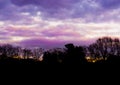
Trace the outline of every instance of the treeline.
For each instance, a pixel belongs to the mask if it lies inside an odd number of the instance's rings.
[[[40,48],[29,49],[25,48],[17,47],[7,44],[5,45],[1,45],[0,48],[0,55],[1,57],[0,58],[9,58],[7,57],[12,58],[28,59],[39,59],[42,55],[43,57],[44,52],[44,49]]]
[[[45,52],[44,59],[45,57],[44,62],[47,63],[61,63],[61,62],[65,64],[84,64],[97,63],[95,64],[99,63],[106,64],[104,63],[109,64],[115,64],[120,63],[120,40],[118,38],[104,37],[103,38],[99,38],[96,42],[88,46],[75,46],[72,44],[66,44],[65,47],[66,47],[64,51],[65,52],[58,51],[56,50],[52,52]]]
[[[18,47],[14,47],[11,45],[4,45],[0,46],[0,57],[1,59],[8,58],[12,58],[27,59],[31,59],[39,61],[42,63],[47,64],[78,64],[91,64],[96,63],[96,64],[100,63],[104,64],[103,63],[109,64],[110,63],[114,64],[115,63],[120,63],[120,40],[118,38],[104,37],[103,38],[99,38],[96,42],[88,46],[75,46],[71,43],[65,45],[65,48],[57,48],[46,51],[44,49],[40,48],[33,49],[29,49]]]

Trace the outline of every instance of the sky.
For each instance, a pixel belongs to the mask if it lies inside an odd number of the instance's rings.
[[[5,43],[26,47],[36,47],[49,48],[60,47],[68,43],[73,43],[76,45],[87,45],[93,42],[100,37],[107,36],[114,37],[118,37],[119,39],[120,33],[120,0],[0,0],[0,44],[7,44]]]

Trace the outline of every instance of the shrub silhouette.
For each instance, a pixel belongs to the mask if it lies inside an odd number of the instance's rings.
[[[76,64],[85,63],[86,59],[85,61],[85,53],[83,47],[79,46],[80,47],[76,47],[72,44],[66,44],[65,47],[67,48],[66,51],[66,55],[64,61],[64,63],[69,64]]]
[[[64,58],[64,52],[62,52],[62,51],[65,51],[61,49],[61,50],[58,49],[53,49],[53,50],[51,50],[44,53],[44,57],[43,57],[43,63],[45,63],[45,64],[59,64],[63,62],[63,58]],[[62,51],[61,51],[62,50]]]

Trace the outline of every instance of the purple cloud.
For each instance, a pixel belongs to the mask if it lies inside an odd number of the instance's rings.
[[[119,32],[120,12],[120,1],[118,0],[0,0],[0,30],[1,28],[0,35],[0,43],[4,42],[13,43],[29,47],[30,46],[38,46],[46,48],[47,47],[54,47],[63,45],[70,42],[78,44],[78,43],[89,40],[94,40],[99,37],[106,33],[108,33],[115,32],[113,33]],[[108,29],[108,30],[104,32],[105,31],[101,29]],[[118,34],[115,35],[118,36]]]
[[[47,49],[56,48],[60,47],[63,48],[65,44],[72,43],[74,43],[76,45],[86,45],[84,44],[88,45],[87,44],[92,42],[93,41],[88,42],[80,41],[81,42],[69,41],[64,41],[54,40],[50,40],[42,38],[38,38],[40,39],[30,39],[19,42],[19,46],[20,45],[24,47],[29,47],[27,48],[32,47],[39,47]]]
[[[77,27],[70,25],[58,25],[60,26],[56,26],[56,27],[45,30],[44,29],[41,33],[45,36],[54,37],[56,37],[57,40],[58,37],[62,37],[62,36],[65,37],[64,36],[68,37],[72,37],[72,36],[76,37],[80,36],[78,37],[82,37],[82,34],[78,32],[75,30]],[[74,32],[73,33],[73,31],[74,31]],[[63,38],[63,39],[64,39],[64,38]]]
[[[29,5],[30,4],[39,6],[46,9],[47,8],[48,9],[52,9],[50,8],[54,9],[67,7],[68,9],[68,5],[69,6],[79,1],[82,1],[80,0],[73,0],[75,1],[71,0],[58,0],[60,1],[54,0],[11,0],[12,3],[19,6]]]
[[[64,18],[67,17],[66,14],[68,12],[67,10],[71,10],[75,4],[78,2],[81,2],[81,0],[59,0],[58,2],[57,0],[31,0],[29,1],[29,0],[11,0],[11,2],[17,6],[23,7],[23,6],[30,6],[30,5],[33,5],[33,7],[37,6],[37,11],[41,11],[42,13],[43,18],[46,18],[46,17],[52,17],[52,18]],[[29,12],[32,12],[32,10],[29,10]],[[62,15],[63,12],[66,12]],[[66,10],[67,12],[64,11],[63,10]],[[62,16],[65,15],[65,16]],[[28,7],[29,8],[29,7]]]
[[[82,18],[86,20],[87,21],[91,21],[95,20],[91,18],[91,20],[86,19],[87,16],[94,17],[92,18],[96,17],[106,11],[109,11],[109,9],[118,8],[119,8],[120,4],[120,1],[118,0],[58,0],[60,1],[54,0],[5,0],[0,0],[0,16],[0,20],[7,20],[18,21],[24,18],[26,18],[26,16],[21,15],[22,11],[23,13],[25,12],[29,13],[32,16],[36,16],[36,13],[39,12],[41,13],[41,18],[46,20],[47,19],[52,18],[57,19],[61,19]]]
[[[120,6],[120,0],[98,0],[100,1],[96,0],[97,1],[101,4],[101,6],[105,8],[106,9],[110,9],[119,8]]]
[[[62,42],[55,40],[49,40],[42,38],[38,38],[40,39],[30,39],[19,42],[20,45],[24,47],[40,47],[49,49],[50,48],[54,48],[62,46],[64,46],[65,42],[63,40]]]

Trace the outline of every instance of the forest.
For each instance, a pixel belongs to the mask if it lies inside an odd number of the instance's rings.
[[[93,43],[88,46],[76,46],[72,43],[65,44],[64,47],[65,48],[55,48],[47,50],[44,49],[39,47],[37,48],[32,49],[24,48],[16,46],[13,46],[9,44],[1,45],[0,48],[0,64],[34,64],[68,64],[74,64],[78,65],[87,64],[119,64],[120,62],[120,40],[117,38],[105,37],[103,37],[96,40],[95,43]]]

